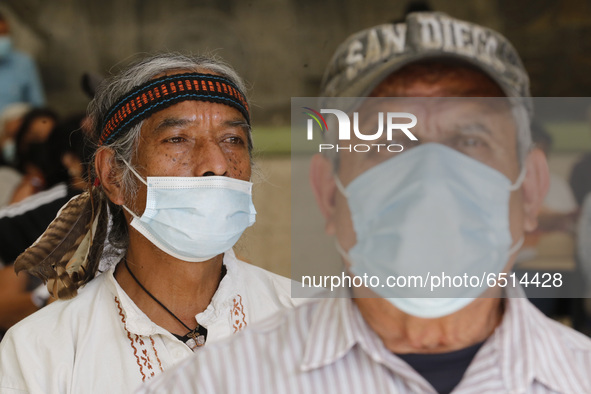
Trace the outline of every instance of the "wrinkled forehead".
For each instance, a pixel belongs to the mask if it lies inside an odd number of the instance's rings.
[[[371,97],[506,97],[502,89],[489,75],[482,70],[461,60],[442,58],[434,58],[409,64],[392,73],[379,83],[369,95]]]
[[[359,124],[374,123],[378,122],[383,115],[389,116],[393,113],[408,114],[413,114],[418,120],[415,128],[435,122],[446,122],[466,120],[473,120],[504,119],[510,122],[514,122],[512,109],[513,105],[509,99],[504,97],[372,97],[364,100],[356,110],[359,120]],[[393,123],[397,124],[399,122],[390,122],[385,126],[389,126]]]
[[[189,127],[206,129],[213,124],[222,125],[229,128],[233,127],[242,128],[246,135],[250,130],[250,126],[242,113],[235,108],[222,103],[210,102],[195,100],[185,100],[177,103],[169,107],[159,110],[143,121],[141,130],[142,135],[158,133],[169,128],[184,128]]]

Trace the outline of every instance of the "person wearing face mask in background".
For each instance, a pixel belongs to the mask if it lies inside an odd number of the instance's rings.
[[[88,163],[92,152],[85,144],[85,140],[81,125],[83,116],[76,115],[59,124],[44,145],[46,154],[40,157],[38,163],[47,172],[52,172],[52,177],[57,183],[45,190],[0,210],[0,265],[4,266],[0,270],[0,336],[10,327],[23,318],[49,303],[49,293],[40,280],[25,274],[16,275],[12,264],[19,254],[25,251],[46,229],[63,205],[82,192],[86,185],[83,179],[85,179],[86,167],[83,163]]]
[[[42,85],[35,65],[32,59],[27,55],[13,49],[13,42],[10,32],[9,24],[4,15],[0,13],[0,112],[8,105],[14,103],[28,103],[35,107],[40,107],[44,105],[45,101]]]
[[[141,383],[212,343],[238,332],[253,323],[294,304],[290,296],[290,280],[241,261],[234,254],[233,247],[244,230],[255,222],[256,212],[252,202],[251,164],[252,142],[249,106],[244,93],[244,83],[232,68],[216,59],[165,54],[147,58],[101,84],[89,108],[92,141],[98,147],[91,163],[89,190],[67,204],[40,239],[16,260],[15,268],[48,280],[48,289],[59,299],[11,328],[0,344],[0,393],[10,389],[36,393],[129,393]]]
[[[22,201],[0,209],[0,237],[3,241],[0,245],[0,262],[11,265],[15,259],[43,233],[49,224],[55,217],[60,208],[73,197],[81,193],[85,188],[84,180],[87,168],[80,163],[89,163],[91,150],[86,146],[81,125],[82,116],[76,115],[59,123],[53,132],[44,143],[44,154],[38,154],[34,163],[42,168],[51,183],[47,189],[26,198]]]
[[[23,200],[41,191],[49,189],[59,182],[67,180],[63,175],[61,162],[59,157],[55,155],[47,145],[47,141],[51,138],[59,120],[57,114],[49,108],[34,108],[25,115],[21,126],[16,135],[16,146],[15,167],[23,176],[20,183],[14,190],[10,203],[13,204]]]
[[[1,150],[0,165],[15,165],[16,161],[16,137],[26,114],[32,109],[29,103],[14,103],[5,108],[0,115],[0,146]]]
[[[31,109],[30,105],[25,103],[17,103],[8,105],[0,115],[0,203],[0,207],[7,205],[10,201],[16,188],[21,182],[22,176],[14,167],[16,163],[16,136],[21,125],[24,117]]]
[[[407,278],[410,273],[431,268],[432,274],[462,275],[476,272],[509,273],[525,232],[536,228],[536,217],[548,187],[548,168],[542,151],[532,147],[529,125],[530,107],[529,78],[514,47],[502,36],[493,30],[439,13],[426,12],[409,14],[403,23],[379,25],[352,35],[339,47],[326,70],[322,85],[320,111],[348,97],[370,97],[362,102],[375,104],[381,113],[407,111],[418,119],[412,130],[414,141],[402,136],[404,150],[397,153],[344,150],[327,155],[316,154],[311,163],[310,178],[318,205],[326,220],[325,230],[334,237],[348,273],[378,277],[383,285],[390,276]],[[137,393],[376,393],[587,393],[591,385],[591,340],[579,333],[545,317],[527,299],[519,286],[487,289],[494,296],[480,297],[486,288],[457,287],[443,297],[429,297],[419,286],[391,287],[352,287],[350,297],[323,299],[277,315],[243,332],[240,336],[210,347],[145,385]],[[347,146],[371,143],[343,128],[350,135],[337,141],[337,128],[328,123],[323,143]]]

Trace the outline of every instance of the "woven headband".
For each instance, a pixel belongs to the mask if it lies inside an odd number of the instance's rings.
[[[101,127],[102,132],[99,141],[99,146],[108,143],[118,135],[128,130],[154,113],[180,102],[189,100],[213,102],[228,105],[240,111],[250,125],[249,109],[244,95],[235,84],[226,78],[209,74],[185,73],[153,79],[135,88],[117,101],[109,110]]]

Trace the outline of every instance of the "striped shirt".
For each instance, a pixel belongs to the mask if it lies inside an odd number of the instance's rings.
[[[369,328],[351,299],[324,299],[305,304],[294,310],[277,315],[243,332],[234,338],[203,349],[192,357],[139,389],[138,393],[307,393],[436,393],[431,385],[399,357],[387,350],[375,332]],[[476,355],[453,393],[591,393],[591,339],[545,317],[526,298],[508,298],[503,320]]]

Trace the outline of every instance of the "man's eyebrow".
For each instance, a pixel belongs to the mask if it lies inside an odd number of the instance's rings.
[[[461,132],[472,133],[484,133],[489,135],[492,136],[492,131],[485,125],[481,123],[477,122],[474,123],[464,124],[458,126],[458,130]]]
[[[180,127],[185,126],[193,121],[186,119],[178,118],[174,118],[170,117],[172,118],[166,118],[159,122],[155,128],[153,130],[154,134],[162,131],[168,128],[175,127]]]
[[[244,129],[247,132],[251,130],[251,126],[244,120],[240,119],[235,119],[237,120],[229,120],[224,122],[225,125],[231,127],[240,127]]]

